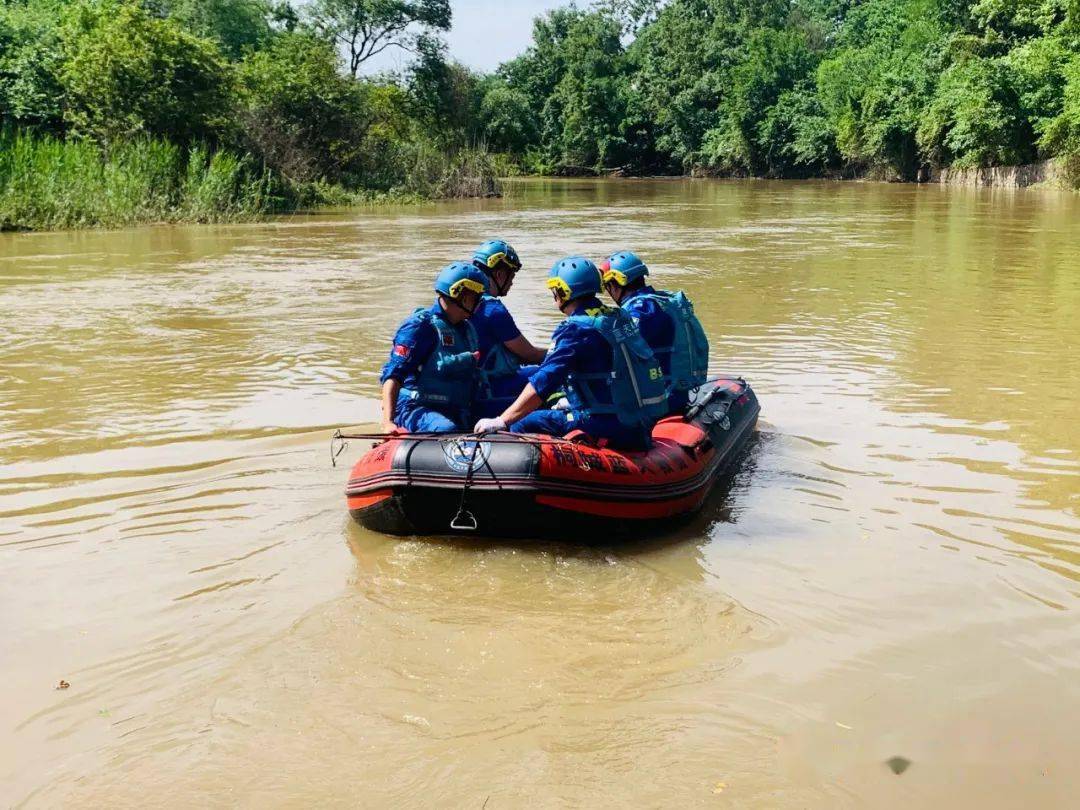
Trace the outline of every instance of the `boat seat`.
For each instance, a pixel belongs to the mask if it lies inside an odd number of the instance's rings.
[[[695,424],[685,422],[681,416],[671,416],[658,421],[652,431],[652,439],[666,439],[672,441],[685,448],[692,450],[698,447],[709,438],[708,434]]]

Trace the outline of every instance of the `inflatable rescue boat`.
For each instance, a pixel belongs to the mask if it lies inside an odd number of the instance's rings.
[[[590,535],[604,539],[668,527],[678,518],[690,516],[701,507],[717,478],[728,470],[753,433],[760,409],[756,396],[744,379],[723,377],[703,384],[685,415],[665,418],[654,426],[652,449],[635,453],[600,447],[582,433],[560,437],[506,433],[488,434],[479,439],[465,434],[404,434],[376,445],[353,466],[346,491],[349,512],[362,527],[397,535],[464,534],[511,537],[576,537]]]

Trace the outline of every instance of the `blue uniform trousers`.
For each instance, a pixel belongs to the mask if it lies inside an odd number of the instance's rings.
[[[629,450],[646,449],[651,445],[651,436],[642,428],[623,425],[615,416],[606,414],[602,415],[585,416],[568,410],[553,410],[535,410],[511,426],[513,433],[541,433],[560,437],[573,430],[580,429],[596,439],[606,439],[612,448]]]
[[[396,405],[394,417],[394,423],[400,428],[412,433],[425,432],[457,432],[471,429],[472,425],[464,426],[459,424],[453,419],[428,405],[420,404],[406,395],[399,395]]]

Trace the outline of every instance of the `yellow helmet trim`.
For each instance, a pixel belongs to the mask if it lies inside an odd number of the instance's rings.
[[[549,289],[557,291],[561,299],[570,299],[571,291],[569,285],[561,278],[557,277],[554,277],[547,279],[547,286]]]
[[[516,272],[521,269],[521,265],[520,261],[516,264],[512,262],[506,252],[495,252],[486,259],[486,264],[489,269],[496,269],[500,263],[505,263],[507,267]]]
[[[625,273],[614,269],[610,269],[603,273],[602,280],[604,284],[614,281],[621,286],[626,286],[628,282]]]
[[[449,297],[456,300],[460,295],[463,290],[470,290],[479,294],[487,292],[485,286],[474,280],[465,278],[459,280],[450,286],[449,291]]]

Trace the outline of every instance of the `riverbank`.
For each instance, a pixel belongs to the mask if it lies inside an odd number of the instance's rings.
[[[1045,160],[1023,165],[987,167],[961,169],[945,168],[931,174],[931,181],[954,186],[1020,188],[1038,187],[1068,190],[1080,190],[1080,160],[1068,161],[1060,158]]]
[[[491,157],[482,149],[439,150],[417,147],[402,172],[401,183],[388,189],[351,188],[323,181],[295,182],[242,154],[197,143],[186,149],[164,139],[140,138],[115,144],[107,152],[93,142],[9,132],[0,134],[0,231],[125,227],[138,224],[247,222],[274,215],[324,207],[351,207],[442,198],[498,196],[501,192]]]
[[[685,177],[700,179],[744,180],[759,179],[782,180],[796,182],[806,179],[920,184],[931,183],[954,186],[1031,188],[1036,187],[1060,190],[1080,190],[1080,157],[1072,158],[1055,158],[1019,165],[962,168],[944,167],[920,171],[917,179],[909,180],[881,170],[838,172],[806,178],[767,177],[751,175],[744,172],[719,172],[695,169],[684,175],[670,175],[674,178]],[[598,170],[575,166],[559,167],[548,175],[522,175],[534,177],[569,178],[651,179],[646,175],[633,175],[622,169]]]

